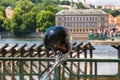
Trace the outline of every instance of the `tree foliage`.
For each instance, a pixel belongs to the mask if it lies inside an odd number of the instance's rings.
[[[35,30],[35,20],[36,22],[35,18],[36,16],[34,15],[37,15],[33,12],[32,11],[32,7],[33,9],[34,5],[31,1],[27,0],[21,1],[23,0],[19,1],[18,1],[17,5],[18,4],[14,10],[14,11],[13,15],[11,19],[12,19],[11,22],[11,32],[12,32],[19,37],[23,36]]]
[[[9,7],[7,6],[15,7],[16,5],[17,0],[1,0],[0,2],[0,6],[2,6]]]
[[[85,8],[82,3],[77,3],[73,2],[73,0],[72,1],[71,3],[69,0],[0,0],[0,32],[3,31],[9,31],[13,33],[18,37],[22,37],[30,33],[35,31],[37,27],[38,29],[39,27],[40,31],[44,31],[51,26],[55,25],[55,13],[56,13],[61,10],[64,9],[57,6],[60,4],[65,5],[72,5],[70,4],[76,5],[78,9],[82,8],[83,9]],[[13,10],[13,13],[11,18],[10,19],[6,18],[5,13],[5,8],[9,6],[11,6]],[[105,9],[105,11],[113,15],[114,16],[120,15],[120,10],[109,10]]]
[[[11,23],[11,19],[5,18],[4,22],[3,26],[4,24],[5,31],[10,31]]]
[[[107,9],[103,9],[104,11],[114,16],[115,17],[119,15],[120,15],[120,10],[113,10]]]
[[[4,17],[5,17],[5,7],[4,6],[0,6],[0,15]]]
[[[23,13],[26,13],[30,11],[31,11],[31,10],[35,5],[29,0],[21,0],[17,2],[17,6],[15,6],[19,8],[23,11],[25,12]]]
[[[0,32],[5,30],[3,23],[4,23],[4,17],[2,16],[0,16]]]
[[[42,10],[44,11],[42,11],[38,14],[36,18],[37,20],[37,26],[41,28],[39,29],[42,31],[44,31],[51,26],[52,26],[56,23],[55,22],[54,18],[55,19],[54,13],[50,11]]]
[[[84,9],[85,8],[81,2],[80,3],[76,3],[77,9]]]
[[[70,1],[66,0],[60,1],[60,4],[63,5],[70,5],[71,4]]]

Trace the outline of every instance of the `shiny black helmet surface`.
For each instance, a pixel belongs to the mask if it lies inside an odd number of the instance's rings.
[[[68,52],[70,48],[69,37],[68,30],[66,28],[59,26],[53,26],[51,27],[45,32],[43,40],[45,47],[46,48],[48,49],[59,50],[63,52]]]

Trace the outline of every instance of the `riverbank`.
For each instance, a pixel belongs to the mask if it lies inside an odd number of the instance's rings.
[[[25,36],[23,37],[25,38],[39,38],[43,37],[44,33],[42,32],[34,32],[29,34]],[[10,32],[0,32],[0,38],[16,38],[14,34]]]
[[[15,35],[13,33],[9,32],[0,32],[0,38],[15,38]]]

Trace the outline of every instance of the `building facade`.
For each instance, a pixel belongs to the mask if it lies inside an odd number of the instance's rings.
[[[108,28],[110,28],[111,29],[116,27],[116,21],[115,17],[110,14],[108,16]]]
[[[56,21],[56,25],[58,26],[62,26],[66,27],[69,31],[69,32],[72,37],[76,37],[76,38],[78,37],[87,38],[89,33],[89,32],[93,31],[91,32],[96,33],[99,31],[102,31],[106,26],[107,28],[108,22],[108,14],[105,12],[101,10],[97,9],[81,9],[79,10],[63,10],[57,13],[56,13],[55,17]]]
[[[119,32],[120,30],[120,16],[117,16],[116,19],[116,27]]]

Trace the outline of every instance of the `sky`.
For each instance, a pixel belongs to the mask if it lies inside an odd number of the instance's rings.
[[[96,5],[113,5],[120,6],[120,0],[86,0],[86,3]],[[74,1],[80,1],[84,2],[84,0],[72,0]],[[70,0],[70,1],[71,1],[71,0]]]

